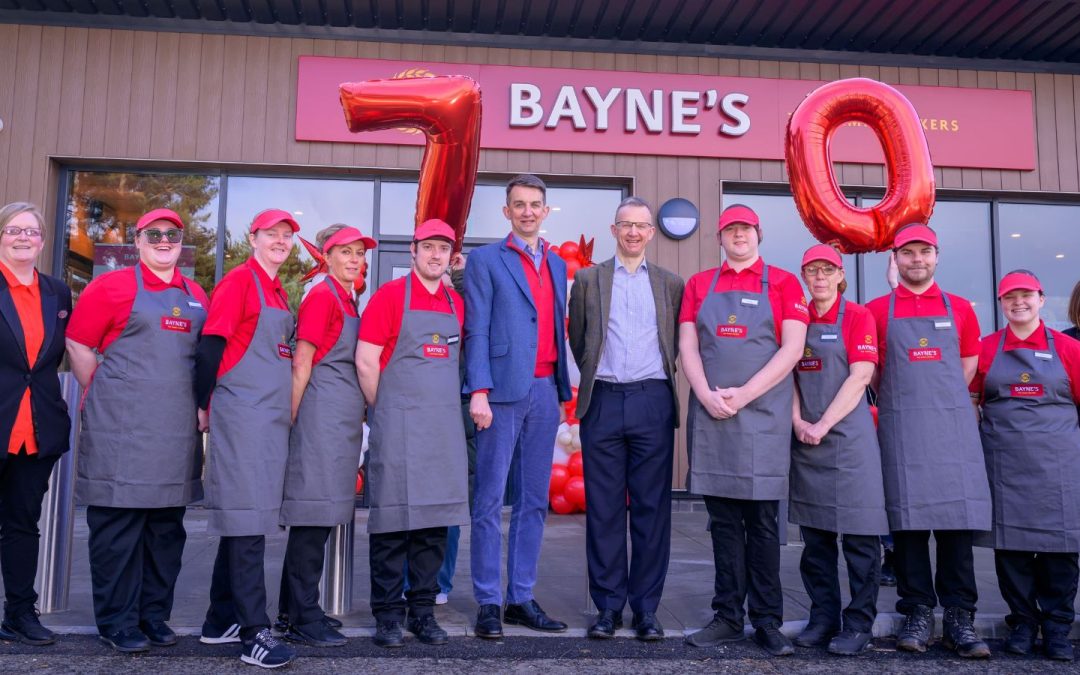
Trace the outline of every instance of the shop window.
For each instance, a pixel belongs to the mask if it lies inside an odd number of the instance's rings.
[[[185,222],[184,243],[179,263],[182,272],[209,290],[215,282],[219,187],[219,177],[211,175],[70,171],[68,175],[64,266],[61,274],[76,295],[98,274],[134,265],[139,260],[134,244],[134,226],[141,215],[155,208],[169,208],[177,212]]]
[[[621,188],[565,187],[548,186],[547,201],[552,210],[543,224],[541,236],[550,242],[558,244],[571,239],[577,241],[582,234],[588,240],[595,237],[593,260],[598,262],[614,256],[615,247],[609,226],[613,222],[615,210],[625,194]],[[467,239],[491,240],[506,237],[511,227],[502,210],[506,203],[505,185],[479,184],[475,189],[466,232]],[[418,185],[414,182],[395,182],[383,181],[381,185],[380,204],[380,235],[409,236],[413,230]]]
[[[282,209],[292,213],[301,227],[299,235],[314,245],[319,230],[336,223],[342,223],[356,227],[369,236],[373,230],[374,182],[368,180],[305,179],[282,177],[235,177],[228,178],[223,268],[225,273],[250,257],[250,248],[246,237],[250,223],[256,214],[268,208]],[[308,286],[300,280],[315,263],[296,237],[292,253],[278,273],[294,311],[298,306]],[[374,254],[367,254],[369,267],[374,264]],[[369,268],[368,281],[373,281],[373,272]],[[374,284],[369,282],[367,295]]]
[[[1080,206],[1069,205],[1000,203],[998,207],[999,226],[998,230],[1001,274],[1020,268],[1030,270],[1037,275],[1044,289],[1046,301],[1040,315],[1050,327],[1060,330],[1070,327],[1067,313],[1068,303],[1072,289],[1080,277],[1080,238],[1077,224],[1080,220]]]

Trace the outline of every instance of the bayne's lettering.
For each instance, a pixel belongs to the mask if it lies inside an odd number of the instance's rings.
[[[426,358],[449,358],[449,351],[448,347],[443,345],[425,344],[423,347],[423,353]]]
[[[914,362],[921,361],[941,361],[941,352],[940,348],[932,347],[920,347],[922,348],[909,349],[909,360]]]
[[[1044,394],[1044,388],[1042,384],[1012,384],[1010,387],[1011,396],[1016,397],[1042,397]]]
[[[799,360],[797,369],[802,372],[815,371],[822,371],[822,360],[819,358],[807,358]]]
[[[734,338],[741,339],[747,337],[747,327],[744,325],[739,325],[721,324],[717,326],[716,335],[723,338]]]
[[[288,345],[280,342],[277,346],[279,357],[287,359],[292,359],[293,353],[291,347]]]
[[[161,319],[161,328],[164,330],[187,333],[191,333],[191,323],[190,319],[175,317],[165,317],[164,315]]]

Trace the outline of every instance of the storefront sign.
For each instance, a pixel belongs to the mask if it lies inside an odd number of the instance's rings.
[[[483,95],[482,148],[782,160],[784,132],[789,115],[806,95],[822,83],[814,81],[464,64],[455,64],[302,56],[299,61],[296,140],[423,145],[426,138],[412,130],[391,130],[353,134],[347,130],[339,99],[339,84],[372,79],[443,75],[468,75],[479,82]],[[934,164],[941,166],[1030,170],[1035,168],[1035,138],[1031,91],[915,86],[898,86],[918,110]],[[833,161],[883,164],[882,150],[873,133],[863,125],[851,124],[839,131],[831,146]]]

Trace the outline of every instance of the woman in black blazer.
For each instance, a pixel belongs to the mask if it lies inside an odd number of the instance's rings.
[[[69,450],[70,419],[61,391],[57,370],[64,355],[66,323],[72,307],[71,292],[61,280],[36,272],[35,265],[44,246],[45,226],[43,215],[33,204],[18,202],[0,207],[0,409],[0,563],[6,599],[0,638],[38,646],[55,642],[55,634],[40,624],[35,607],[38,596],[33,587],[38,564],[38,522],[52,469],[59,456]]]

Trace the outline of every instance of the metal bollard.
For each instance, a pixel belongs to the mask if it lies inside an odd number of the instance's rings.
[[[343,615],[351,612],[353,583],[355,519],[333,528],[328,539],[324,561],[324,566],[319,588],[322,607],[327,614],[336,615]]]
[[[71,421],[70,451],[62,455],[53,468],[48,490],[44,496],[42,514],[38,524],[40,533],[39,548],[39,562],[35,584],[39,592],[38,609],[43,613],[67,610],[69,597],[74,523],[74,489],[76,473],[76,443],[80,422],[79,406],[82,389],[71,372],[59,373],[63,398],[67,404]]]

